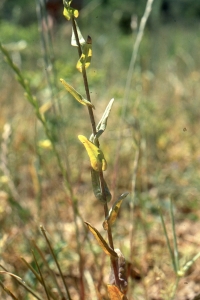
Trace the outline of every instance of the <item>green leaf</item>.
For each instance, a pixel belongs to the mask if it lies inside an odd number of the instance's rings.
[[[130,193],[126,192],[122,194],[115,202],[109,212],[108,216],[106,218],[103,223],[103,228],[106,230],[108,230],[108,222],[110,226],[114,223],[116,219],[120,208],[123,200],[123,199]]]
[[[99,200],[105,204],[105,203],[110,201],[112,197],[107,185],[105,181],[104,179],[104,186],[106,197],[106,202],[105,199],[103,197],[101,188],[99,176],[99,172],[95,171],[92,167],[91,172],[92,186],[95,197]]]
[[[60,80],[61,82],[69,93],[79,102],[84,105],[86,105],[92,107],[94,109],[95,109],[94,105],[89,101],[87,100],[80,94],[70,85],[63,79],[61,78]]]
[[[86,44],[86,42],[82,35],[82,34],[78,26],[76,21],[75,20],[75,24],[77,32],[80,45],[82,45]],[[75,36],[73,28],[72,27],[72,31],[71,44],[73,46],[78,47],[78,46]]]
[[[84,64],[85,68],[88,68],[91,62],[92,54],[92,40],[90,36],[88,36],[86,44],[85,43],[82,47],[82,54],[80,58],[77,63],[76,67],[81,73],[82,71],[83,66]]]
[[[101,235],[96,228],[93,227],[90,223],[86,222],[84,222],[87,226],[88,228],[95,238],[100,246],[106,254],[110,255],[112,257],[116,258],[118,257],[116,252],[110,247]]]
[[[83,135],[79,135],[78,137],[81,142],[82,142],[85,147],[87,152],[90,159],[91,165],[94,170],[98,172],[98,171],[102,170],[102,171],[106,170],[107,166],[106,159],[105,161],[104,155],[100,148],[99,148],[91,142],[84,136]]]
[[[114,100],[114,98],[112,98],[109,102],[97,126],[96,127],[97,135],[96,133],[95,138],[93,134],[90,136],[90,141],[95,142],[97,138],[101,137],[100,136],[105,130],[107,126],[107,121],[113,104]]]

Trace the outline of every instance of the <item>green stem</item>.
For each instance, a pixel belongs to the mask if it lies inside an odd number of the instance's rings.
[[[180,276],[179,278],[177,275],[175,283],[173,287],[172,295],[170,300],[174,300],[175,298],[175,294],[177,290],[178,284],[180,280]]]
[[[36,257],[34,253],[34,251],[32,251],[32,252],[34,259],[35,262],[38,269],[40,275],[41,283],[43,286],[48,300],[50,300],[50,298],[46,284],[42,273],[38,263]]]
[[[179,257],[178,248],[176,234],[175,226],[175,222],[173,208],[173,204],[171,198],[170,200],[170,212],[172,224],[173,239],[174,249],[174,258],[176,266],[176,272],[180,271],[179,270]]]
[[[87,100],[91,102],[90,94],[89,90],[89,86],[88,82],[87,77],[85,66],[83,63],[82,68],[82,73],[84,84],[85,89],[87,98]],[[79,58],[81,57],[82,53],[80,42],[78,36],[77,30],[76,28],[76,24],[74,19],[72,16],[72,25],[76,41],[76,42],[78,46],[78,50]],[[96,135],[96,126],[93,112],[92,108],[88,106],[88,110],[92,127],[93,134]]]
[[[170,243],[169,238],[167,232],[167,231],[164,220],[162,212],[160,206],[159,208],[159,212],[160,216],[163,229],[167,244],[168,249],[170,254],[172,263],[174,270],[176,273],[177,274],[175,259],[173,253]]]
[[[45,239],[50,251],[53,258],[55,262],[58,269],[60,275],[62,279],[65,289],[68,299],[71,300],[71,297],[67,286],[65,281],[64,276],[61,269],[57,259],[55,255],[51,245],[48,238],[47,237],[45,230],[43,227],[44,226],[40,226],[41,231]]]

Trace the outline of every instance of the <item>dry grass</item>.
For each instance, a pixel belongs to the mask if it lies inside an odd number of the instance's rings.
[[[199,70],[200,62],[198,51],[199,39],[197,29],[165,26],[154,32],[146,32],[134,73],[122,135],[119,169],[115,175],[115,160],[120,114],[129,57],[126,53],[131,53],[132,37],[118,34],[118,39],[110,32],[105,32],[103,37],[94,35],[94,62],[88,72],[93,101],[96,107],[95,116],[99,119],[110,98],[115,97],[115,104],[110,117],[106,134],[102,140],[102,147],[109,166],[106,176],[109,185],[113,191],[114,178],[117,177],[116,196],[125,191],[131,191],[135,156],[138,148],[136,141],[140,140],[140,149],[136,179],[135,191],[124,203],[114,229],[115,245],[124,253],[129,265],[129,284],[128,299],[170,299],[176,281],[160,221],[157,206],[162,205],[170,239],[172,239],[171,227],[168,209],[168,200],[171,196],[174,201],[178,244],[181,266],[199,252],[199,219],[200,215],[199,202],[200,157],[199,136],[199,107],[198,102],[200,94],[199,84],[200,74]],[[37,285],[33,278],[18,257],[22,256],[33,264],[29,240],[34,239],[43,251],[48,252],[38,229],[41,223],[46,228],[61,265],[74,300],[78,299],[78,259],[76,251],[76,241],[71,200],[63,184],[63,179],[51,149],[37,148],[38,142],[46,138],[43,130],[36,120],[33,109],[24,99],[23,92],[13,75],[1,58],[2,69],[0,127],[2,135],[6,123],[11,125],[11,135],[1,143],[7,144],[6,165],[10,173],[10,178],[5,177],[5,172],[1,170],[0,187],[1,263],[10,271]],[[61,99],[62,111],[59,122],[53,112],[49,111],[49,119],[56,132],[56,144],[64,163],[67,155],[70,167],[70,178],[83,220],[90,222],[103,234],[102,224],[103,218],[102,205],[95,200],[91,192],[89,165],[86,155],[76,137],[79,134],[89,135],[91,130],[86,121],[87,113],[78,107],[59,87],[55,94]],[[106,288],[105,284],[108,280],[109,268],[108,260],[92,238],[88,236],[80,220],[78,224],[80,230],[85,270],[89,270],[95,285],[106,300]],[[31,81],[32,89],[42,103],[48,102],[49,96],[40,67],[41,58],[35,55],[32,47],[28,46],[22,53],[22,68]],[[71,50],[66,49],[62,27],[55,36],[56,62],[58,77],[66,77],[75,88],[81,85],[81,79],[74,69],[74,63]],[[199,265],[198,260],[180,281],[175,299],[179,300],[193,299],[199,292]],[[5,284],[21,299],[33,299],[25,297],[24,291],[7,276],[2,277]],[[18,196],[16,200],[7,180],[12,182]],[[87,281],[86,286],[86,299],[90,299],[91,291]],[[10,299],[1,289],[0,294],[2,299]],[[130,249],[131,231],[133,229],[133,244]],[[50,258],[48,263],[55,268]],[[130,209],[134,200],[134,211]],[[67,145],[67,150],[63,148],[63,144]],[[36,53],[40,52],[37,45]]]

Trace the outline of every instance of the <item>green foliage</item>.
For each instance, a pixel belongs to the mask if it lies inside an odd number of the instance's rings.
[[[107,199],[104,199],[104,197],[102,193],[100,180],[99,179],[99,172],[94,170],[95,169],[91,168],[91,178],[93,191],[96,198],[98,200],[105,204],[105,202],[107,202],[111,201],[112,196],[106,183],[104,179],[103,181],[105,190],[105,198]]]

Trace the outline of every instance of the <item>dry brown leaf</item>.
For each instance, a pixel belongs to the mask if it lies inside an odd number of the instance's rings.
[[[107,285],[109,297],[110,297],[110,300],[128,300],[128,298],[119,290],[117,286],[113,285]]]

